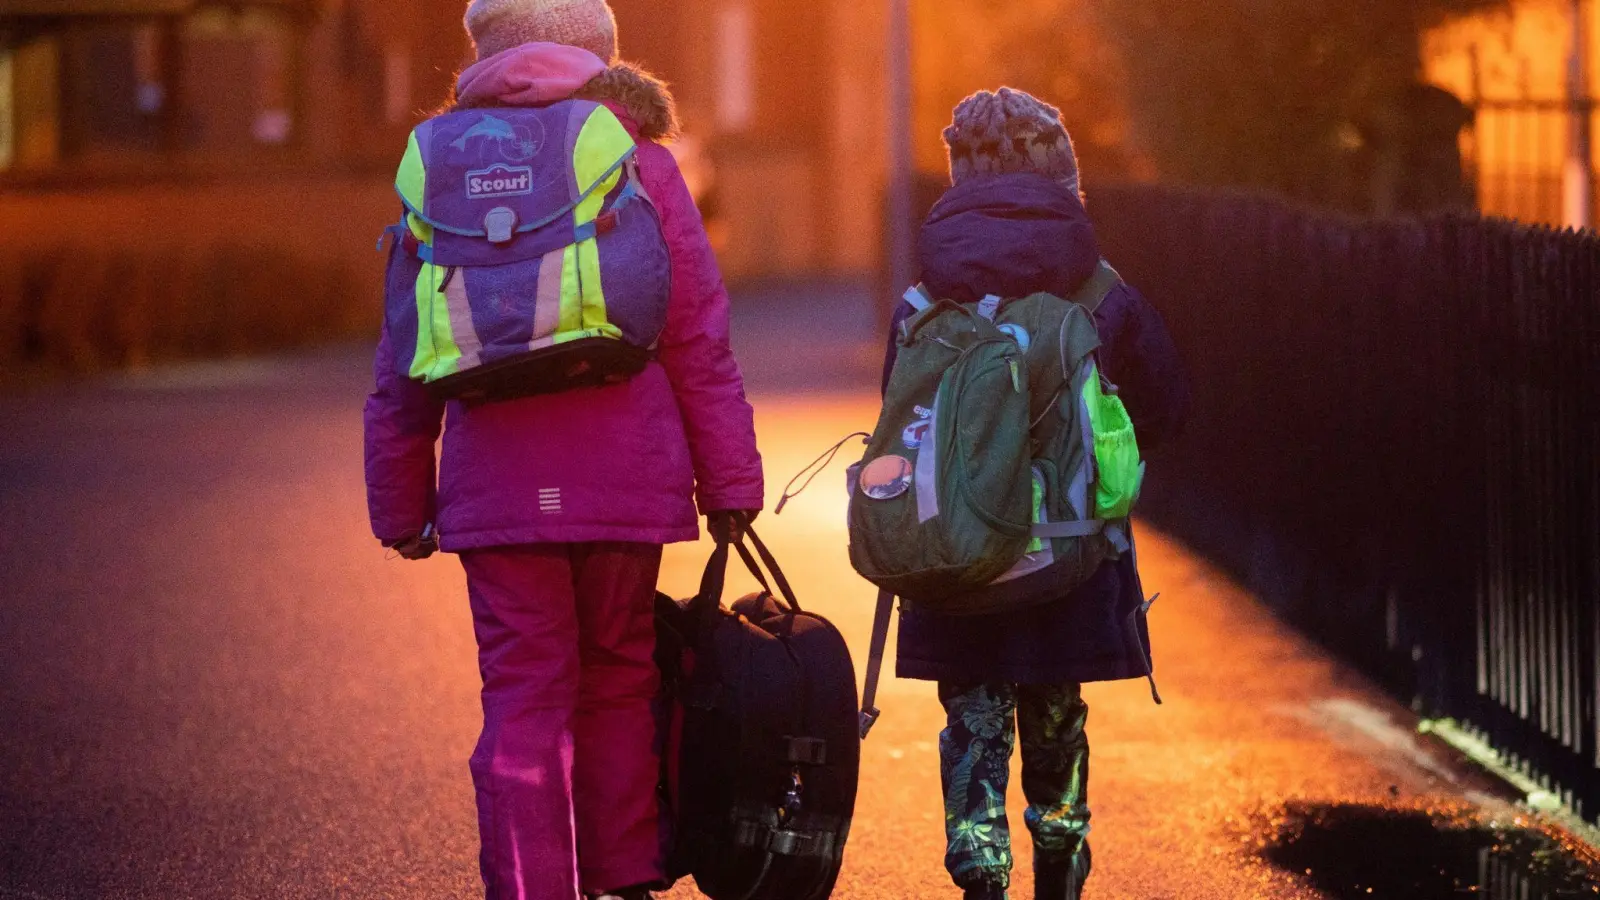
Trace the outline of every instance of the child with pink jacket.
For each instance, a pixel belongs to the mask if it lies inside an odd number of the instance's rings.
[[[729,299],[693,199],[665,142],[677,130],[672,98],[661,82],[618,60],[614,19],[604,0],[474,0],[465,17],[479,57],[458,79],[457,108],[540,106],[578,97],[608,105],[640,143],[639,175],[660,216],[671,259],[672,290],[667,325],[656,362],[624,384],[473,407],[435,402],[421,384],[397,374],[387,336],[377,349],[376,387],[366,404],[366,472],[372,528],[380,541],[411,559],[424,557],[437,547],[462,559],[480,651],[484,729],[471,761],[482,839],[481,868],[489,900],[574,900],[581,895],[639,900],[663,877],[652,703],[657,690],[652,609],[663,545],[698,538],[696,504],[715,530],[734,529],[740,512],[752,516],[763,507],[763,479],[750,406],[729,343]]]

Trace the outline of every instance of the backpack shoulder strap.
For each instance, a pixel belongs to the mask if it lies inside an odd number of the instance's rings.
[[[878,598],[871,640],[869,660],[861,703],[860,722],[860,738],[865,742],[881,714],[876,703],[881,674],[886,655],[889,630],[894,609],[894,594],[885,590],[880,590]]]
[[[1087,309],[1092,313],[1096,313],[1112,291],[1122,282],[1121,275],[1103,258],[1099,264],[1094,275],[1068,299]]]

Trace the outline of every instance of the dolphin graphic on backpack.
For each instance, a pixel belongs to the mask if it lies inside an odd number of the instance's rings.
[[[514,127],[500,119],[488,114],[482,116],[450,146],[458,152],[465,152],[474,140],[486,138],[497,142],[516,141],[520,137]]]
[[[671,284],[669,255],[658,216],[637,173],[637,144],[613,112],[598,102],[571,100],[545,107],[455,111],[424,122],[413,131],[395,180],[404,215],[385,234],[394,238],[386,279],[385,322],[403,376],[422,382],[440,399],[480,403],[624,382],[646,368],[665,326]]]

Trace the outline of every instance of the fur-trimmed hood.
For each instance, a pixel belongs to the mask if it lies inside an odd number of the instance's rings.
[[[671,141],[679,132],[675,101],[666,84],[640,67],[623,61],[608,66],[590,52],[557,44],[526,44],[485,59],[464,70],[458,79],[452,109],[463,109],[547,105],[574,98],[613,104],[631,119],[642,139],[659,142]]]
[[[647,71],[631,63],[619,62],[592,80],[575,95],[579,98],[601,102],[610,101],[621,105],[638,126],[641,138],[657,142],[669,142],[677,138],[680,132],[675,100],[666,83]]]

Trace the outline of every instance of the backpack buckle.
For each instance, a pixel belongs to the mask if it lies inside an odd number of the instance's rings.
[[[487,239],[492,243],[499,245],[511,242],[514,237],[518,219],[516,212],[508,207],[498,207],[491,210],[485,215],[484,224]]]
[[[881,716],[880,710],[875,707],[861,710],[859,718],[859,731],[861,740],[865,741]]]

